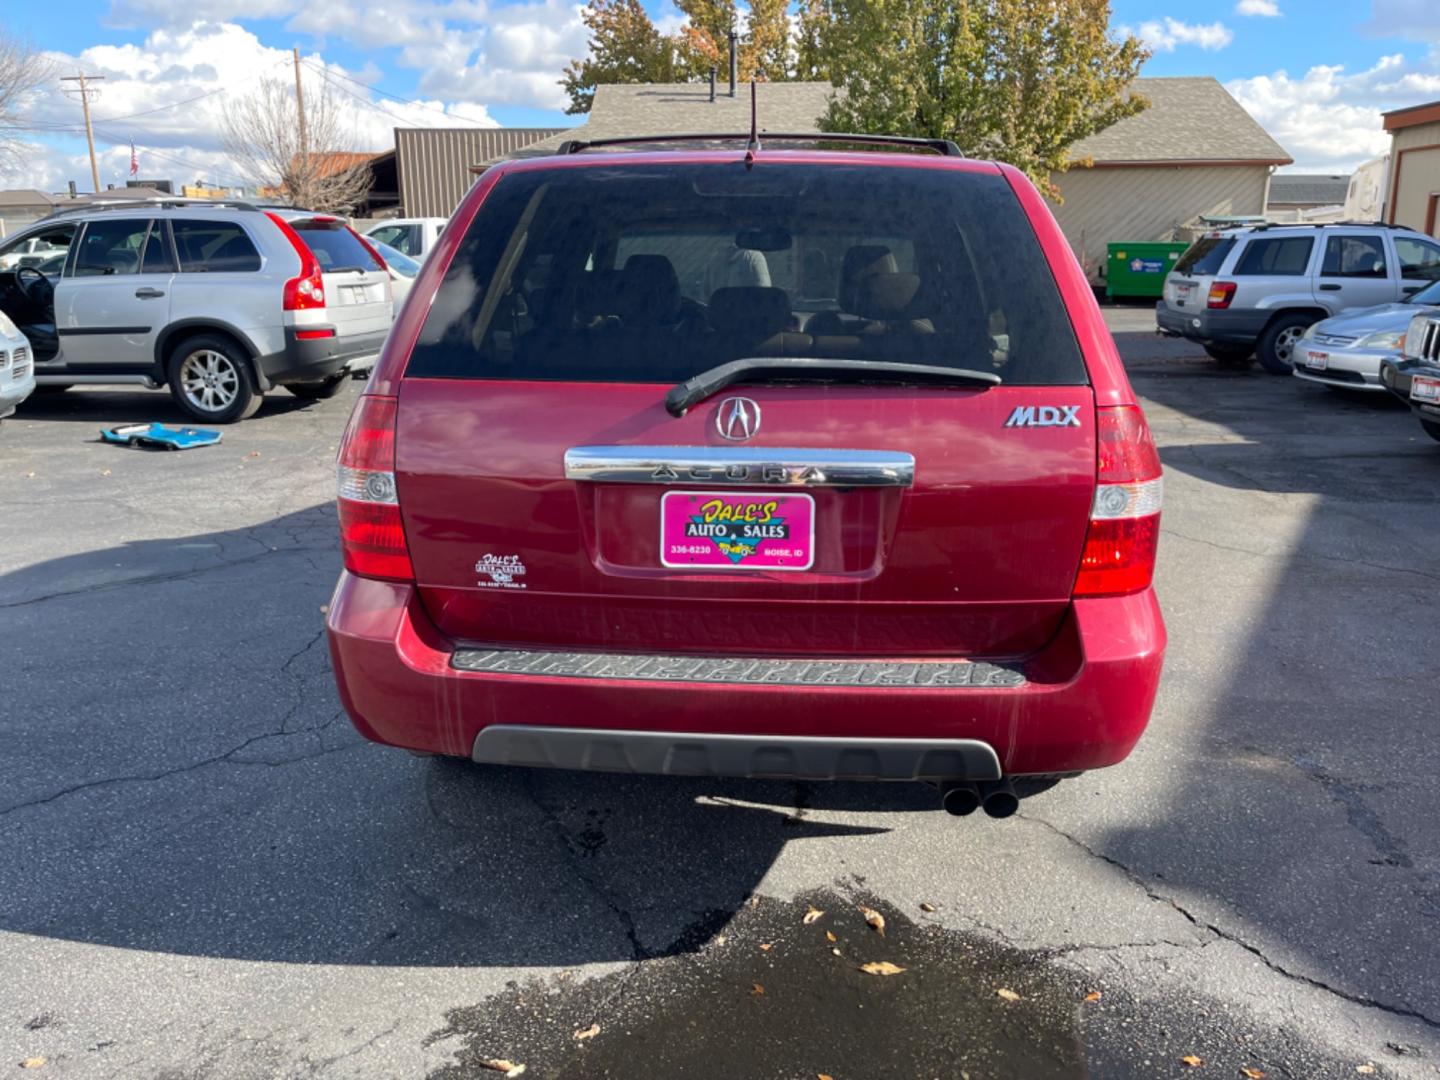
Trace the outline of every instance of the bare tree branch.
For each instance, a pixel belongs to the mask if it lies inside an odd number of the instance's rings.
[[[355,143],[355,129],[328,83],[322,79],[317,86],[307,80],[304,91],[306,146],[302,146],[293,82],[267,77],[253,93],[232,102],[226,112],[220,141],[243,174],[258,186],[274,188],[296,205],[323,212],[350,214],[365,199],[371,184],[371,170],[355,162],[350,152]]]
[[[53,64],[24,41],[0,27],[0,162],[18,159],[23,145],[18,135],[27,129],[22,119],[32,93],[41,87],[53,75]]]

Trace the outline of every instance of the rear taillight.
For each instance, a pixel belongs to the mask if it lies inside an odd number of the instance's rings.
[[[337,468],[337,493],[343,563],[350,572],[363,577],[410,581],[415,579],[398,504],[395,479],[395,433],[397,398],[362,394],[350,418],[340,446]]]
[[[1159,456],[1140,407],[1130,405],[1097,407],[1097,484],[1079,573],[1073,594],[1078,597],[1126,595],[1146,589],[1152,580],[1158,540],[1163,483]]]
[[[1208,294],[1207,307],[1211,309],[1225,309],[1229,307],[1235,295],[1237,288],[1237,283],[1224,281],[1213,283]]]
[[[272,220],[291,244],[300,260],[301,268],[299,276],[286,281],[283,288],[283,310],[290,311],[324,308],[325,298],[322,270],[314,254],[298,233],[282,218],[276,213],[268,212],[266,216]]]

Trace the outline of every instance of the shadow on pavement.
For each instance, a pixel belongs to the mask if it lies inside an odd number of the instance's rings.
[[[156,422],[180,425],[195,425],[201,423],[179,408],[167,390],[145,390],[119,387],[113,388],[74,387],[63,392],[36,392],[19,406],[15,415],[16,419],[90,423],[105,427],[129,423]],[[320,405],[324,402],[304,401],[279,387],[266,393],[257,417],[279,416]],[[214,425],[226,430],[228,425]]]

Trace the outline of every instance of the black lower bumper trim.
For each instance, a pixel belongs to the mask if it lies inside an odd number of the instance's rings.
[[[1021,669],[986,662],[924,661],[865,661],[764,659],[642,655],[496,649],[459,649],[452,655],[451,666],[462,671],[505,675],[744,685],[830,686],[911,689],[941,688],[958,689],[1005,689],[1023,686],[1027,681]]]

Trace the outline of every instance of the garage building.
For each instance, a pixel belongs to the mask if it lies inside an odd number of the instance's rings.
[[[1440,101],[1384,113],[1384,128],[1392,136],[1390,184],[1385,219],[1389,223],[1409,226],[1433,236],[1440,236]]]

